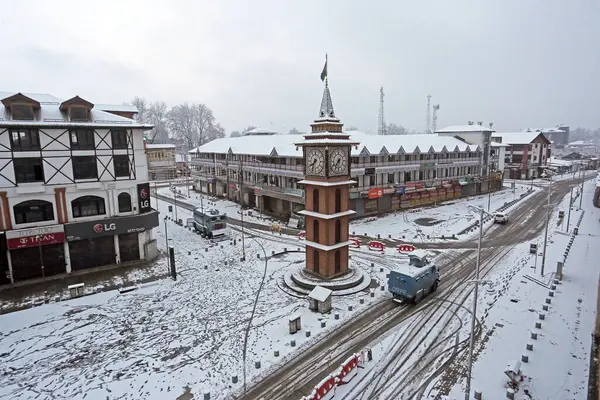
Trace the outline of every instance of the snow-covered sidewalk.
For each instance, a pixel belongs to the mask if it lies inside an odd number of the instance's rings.
[[[594,187],[588,184],[584,190],[583,207],[585,211],[579,230],[579,234],[575,236],[564,267],[564,277],[559,284],[554,285],[557,262],[562,261],[571,237],[565,230],[565,224],[557,228],[555,215],[552,219],[544,275],[541,276],[541,255],[536,256],[528,253],[529,243],[517,246],[505,263],[506,267],[489,277],[495,284],[497,291],[491,293],[482,291],[480,312],[477,317],[483,320],[486,339],[479,347],[479,354],[473,368],[472,389],[482,392],[483,398],[502,399],[506,396],[508,378],[504,373],[509,364],[519,363],[524,378],[516,391],[514,399],[582,399],[587,397],[587,386],[590,362],[591,338],[595,325],[595,319],[599,272],[596,266],[594,249],[600,236],[599,211],[590,204]],[[464,395],[464,381],[454,387],[450,394],[449,399],[461,399]],[[571,216],[571,233],[582,214],[575,206]],[[539,255],[542,251],[543,236],[537,239]],[[562,202],[562,209],[567,211],[568,197]]]

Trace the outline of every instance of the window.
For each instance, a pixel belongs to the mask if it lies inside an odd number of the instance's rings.
[[[105,202],[103,198],[96,196],[82,196],[72,201],[72,209],[73,217],[75,218],[106,214],[105,209]]]
[[[111,130],[112,148],[115,149],[127,149],[128,147],[128,141],[127,134],[126,130],[120,129],[118,130]]]
[[[377,156],[370,156],[370,161],[368,162],[373,163],[377,163]]]
[[[73,121],[88,121],[88,109],[84,107],[71,107],[69,108],[69,112],[70,120]]]
[[[129,160],[129,155],[115,155],[113,160],[114,164],[115,176],[118,177],[130,177]]]
[[[10,132],[11,147],[13,151],[31,151],[40,150],[39,133],[37,129],[11,129]]]
[[[15,104],[11,106],[12,120],[33,120],[34,116],[33,107],[30,105],[19,104]]]
[[[336,244],[341,242],[341,222],[338,218],[335,223],[335,242]]]
[[[376,176],[374,175],[370,175],[369,178],[369,186],[375,186],[376,184]]]
[[[313,265],[314,271],[317,275],[318,274],[320,273],[319,262],[319,252],[317,249],[313,249]]]
[[[18,224],[30,223],[44,221],[50,221],[54,220],[54,215],[52,203],[46,201],[36,200],[32,200],[19,203],[13,207],[15,219],[15,223]]]
[[[388,173],[388,183],[393,184],[395,183],[395,174],[393,173]]]
[[[409,172],[405,172],[404,175],[404,182],[410,182],[412,180],[411,177],[411,173]]]
[[[315,212],[319,212],[319,190],[316,188],[314,188],[313,191],[313,211]]]
[[[75,129],[70,131],[71,149],[76,150],[92,150],[95,148],[94,135],[94,131],[90,129]]]
[[[334,259],[334,265],[335,271],[334,271],[336,274],[341,272],[341,254],[340,250],[338,250],[335,252]]]
[[[341,212],[341,191],[340,189],[336,189],[335,194],[335,212],[337,213]]]
[[[316,219],[314,219],[313,224],[313,241],[318,243],[319,241],[319,221]]]
[[[72,158],[74,179],[97,179],[98,175],[96,157],[94,156],[77,156]]]
[[[131,198],[130,194],[123,192],[118,195],[118,203],[119,211],[120,213],[125,212],[130,212],[132,211]]]
[[[16,183],[40,182],[44,182],[43,162],[41,158],[14,158],[13,161],[15,172]]]

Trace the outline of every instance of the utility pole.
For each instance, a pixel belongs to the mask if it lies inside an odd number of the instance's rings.
[[[475,330],[478,295],[478,289],[480,282],[480,273],[481,251],[483,232],[483,216],[484,212],[483,208],[479,208],[480,217],[479,220],[479,236],[477,257],[475,275],[475,283],[473,303],[472,309],[470,338],[469,351],[469,357],[467,378],[466,387],[465,400],[469,400],[471,391],[471,380],[474,352],[474,338]]]
[[[244,156],[239,156],[239,172],[238,176],[239,182],[240,206],[241,214],[241,223],[242,245],[242,261],[245,261],[245,251],[244,228],[244,220],[243,197],[243,164],[242,157]]]
[[[431,124],[431,98],[432,96],[431,95],[427,95],[427,103],[426,122],[426,129],[425,133],[427,134],[431,133],[431,128],[430,130]]]
[[[570,199],[568,212],[568,216],[567,223],[566,232],[569,232],[570,217],[571,213],[571,209],[573,201],[573,188],[571,188],[570,193]]]
[[[579,209],[583,208],[582,207],[583,191],[584,187],[585,175],[585,171],[583,170],[581,170],[581,176],[582,174],[581,183],[580,200]]]
[[[383,87],[381,87],[380,90],[380,103],[378,121],[378,135],[387,135],[386,125],[384,115],[384,94]]]
[[[550,217],[550,200],[552,181],[552,176],[549,172],[549,170],[544,171],[549,177],[548,189],[547,204],[547,215],[545,227],[545,233],[544,242],[543,255],[541,267],[541,276],[544,277],[544,271],[546,258],[546,254],[548,237],[548,229]]]

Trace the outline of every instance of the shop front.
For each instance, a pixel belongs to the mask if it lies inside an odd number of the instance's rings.
[[[140,249],[139,234],[152,229],[158,225],[158,212],[151,211],[145,214],[123,217],[117,217],[96,221],[73,223],[65,225],[66,239],[69,243],[71,266],[73,271],[138,260],[143,258]]]
[[[12,272],[12,277],[14,282],[37,278],[41,278],[67,272],[64,248],[65,236],[64,225],[53,225],[44,227],[26,229],[14,230],[6,232],[6,247],[10,255],[10,264]]]

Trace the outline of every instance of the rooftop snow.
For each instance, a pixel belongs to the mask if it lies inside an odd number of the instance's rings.
[[[28,93],[22,93],[26,96],[39,102],[41,106],[40,110],[36,112],[36,119],[32,121],[22,120],[12,120],[8,111],[5,106],[0,103],[0,125],[5,126],[75,126],[106,127],[123,126],[139,128],[152,128],[152,126],[147,124],[139,124],[133,120],[103,111],[96,106],[90,112],[90,121],[84,121],[70,122],[67,117],[67,113],[60,110],[59,107],[64,100],[48,94]],[[0,92],[0,99],[12,96],[18,94],[14,92]]]
[[[149,149],[174,149],[176,146],[173,144],[146,144],[146,148]]]
[[[137,113],[138,113],[138,111],[136,107],[131,105],[119,105],[101,104],[97,104],[93,107],[104,111],[124,112]]]
[[[515,144],[529,144],[542,133],[539,132],[515,132],[511,133],[495,133],[491,136],[495,138],[500,136],[502,143],[510,145]]]
[[[277,134],[277,132],[260,128],[254,128],[254,129],[244,132],[243,135],[270,135]]]
[[[452,126],[441,129],[435,131],[435,133],[446,133],[477,132],[494,132],[496,131],[490,128],[487,128],[481,125],[463,125],[461,126]]]
[[[344,132],[350,135],[350,142],[359,142],[358,150],[352,146],[352,156],[358,156],[366,149],[367,154],[376,155],[411,153],[425,153],[431,151],[436,152],[449,151],[476,151],[480,148],[476,145],[470,145],[453,137],[447,136],[440,136],[433,134],[409,135],[388,135],[384,136],[370,135],[357,131]],[[270,135],[267,140],[262,136],[245,136],[233,138],[229,137],[214,140],[189,152],[190,153],[208,153],[227,154],[231,148],[232,154],[245,154],[259,156],[269,156],[273,154],[285,157],[302,157],[302,149],[295,144],[305,142],[299,139],[297,135],[280,135]]]
[[[320,302],[324,302],[331,296],[332,292],[332,290],[319,286],[315,286],[315,287],[308,295],[308,297]]]

